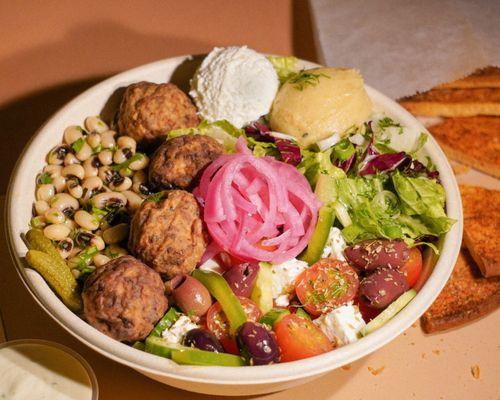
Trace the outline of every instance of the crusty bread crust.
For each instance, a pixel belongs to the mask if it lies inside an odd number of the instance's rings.
[[[413,114],[423,116],[461,117],[480,115],[500,115],[500,88],[494,88],[474,87],[476,88],[454,89],[434,89],[408,97],[401,99],[400,104]]]
[[[426,102],[422,102],[400,101],[400,104],[404,107],[411,113],[415,115],[424,116],[458,117],[463,117],[479,115],[489,115],[500,116],[500,103],[491,102],[487,103],[448,103]]]
[[[490,190],[485,188],[462,185],[460,187],[464,213],[464,242],[468,249],[472,257],[485,277],[500,276],[500,210],[500,191],[496,190]]]
[[[432,333],[457,327],[479,318],[497,309],[500,305],[500,278],[498,277],[488,279],[481,276],[470,255],[466,250],[462,250],[459,255],[458,259],[453,272],[448,282],[442,292],[431,306],[424,314],[421,319],[421,323],[423,330],[427,333]]]
[[[480,88],[486,88],[484,87],[493,88],[495,87],[500,88],[500,68],[495,66],[490,66],[476,70],[474,73],[473,73],[464,78],[460,79],[447,83],[436,86],[436,89],[447,89]]]
[[[471,166],[493,176],[500,178],[500,117],[484,116],[476,116],[472,117],[449,118],[438,124],[429,127],[428,129],[438,141],[449,158]]]

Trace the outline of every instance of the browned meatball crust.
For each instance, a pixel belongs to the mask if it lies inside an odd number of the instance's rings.
[[[202,170],[224,152],[223,146],[214,139],[208,136],[202,135],[185,135],[171,139],[164,143],[157,149],[152,157],[149,169],[149,181],[155,187],[165,189],[176,187],[185,189],[191,187]]]
[[[110,261],[103,266],[96,269],[86,280],[82,294],[85,318],[89,324],[105,334],[119,341],[131,342],[144,339],[151,331],[156,323],[164,314],[168,306],[168,301],[164,292],[164,285],[159,274],[132,256],[123,256]]]
[[[158,84],[147,82],[140,82],[128,86],[124,94],[119,110],[117,123],[120,134],[131,136],[143,147],[150,148],[160,143],[164,135],[170,131],[176,129],[194,127],[200,123],[195,107],[187,95],[172,83]]]
[[[192,193],[180,190],[173,190],[166,193],[160,201],[144,201],[141,206],[136,212],[132,220],[128,246],[130,251],[138,258],[168,279],[183,273],[190,274],[200,260],[206,248],[206,244],[202,229],[199,207]]]

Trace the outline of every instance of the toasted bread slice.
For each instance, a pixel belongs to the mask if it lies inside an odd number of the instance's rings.
[[[469,89],[435,89],[409,97],[404,98],[399,101],[402,106],[415,115],[424,116],[462,117],[480,115],[495,115],[500,116],[500,88],[471,88]]]
[[[500,117],[482,116],[477,116],[473,117],[449,118],[438,124],[428,127],[429,130],[438,141],[449,158],[471,166],[493,176],[500,178]]]
[[[436,86],[436,89],[453,89],[476,88],[500,88],[500,68],[495,66],[490,66],[476,70],[471,74],[464,78],[460,79],[447,83]]]
[[[485,277],[500,276],[500,190],[490,190],[485,188],[462,185],[460,187],[462,199],[464,215],[464,235],[463,240],[472,257]]]
[[[486,278],[482,277],[469,253],[465,250],[461,250],[458,259],[451,276],[445,287],[433,304],[424,314],[421,319],[422,328],[427,333],[432,333],[460,326],[487,314],[497,309],[500,305],[500,278]]]

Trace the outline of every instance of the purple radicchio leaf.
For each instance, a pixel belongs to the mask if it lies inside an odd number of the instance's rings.
[[[424,175],[431,179],[436,179],[439,183],[439,172],[430,170],[421,162],[413,158],[405,152],[380,154],[376,148],[374,142],[374,134],[371,128],[371,120],[368,124],[368,131],[371,132],[371,139],[365,152],[363,160],[360,163],[358,169],[358,174],[362,176],[366,175],[375,174],[379,172],[387,172],[397,169],[407,175],[412,175],[416,176],[420,175]]]
[[[253,122],[244,128],[246,135],[252,137],[256,140],[264,142],[268,142],[273,143],[275,142],[274,138],[269,134],[271,131],[269,127],[264,123],[259,120]]]
[[[348,172],[355,162],[356,160],[356,152],[354,152],[349,159],[343,161],[339,160],[336,160],[335,165],[336,163],[336,166],[342,169],[345,173],[349,173]]]
[[[296,166],[301,162],[301,155],[299,146],[291,141],[286,139],[276,138],[275,141],[277,148],[281,155],[282,161],[291,165]]]
[[[359,175],[363,176],[366,175],[375,174],[379,172],[384,172],[391,171],[397,168],[408,156],[405,152],[401,152],[397,153],[390,153],[375,155],[365,162],[362,167],[359,171]]]
[[[270,128],[265,124],[260,121],[256,121],[244,128],[247,135],[254,138],[254,139],[262,142],[275,143],[283,162],[296,166],[301,162],[301,155],[299,146],[290,140],[272,137]]]
[[[407,157],[409,158],[398,167],[400,171],[406,175],[410,175],[414,176],[423,175],[427,176],[430,179],[435,179],[440,183],[439,172],[437,171],[432,171],[427,168],[424,164],[417,160]]]
[[[395,169],[408,158],[411,158],[405,152],[380,154],[380,153],[376,148],[374,142],[374,134],[372,133],[370,141],[365,152],[364,158],[361,162],[358,169],[358,174],[361,176],[379,173],[380,172],[384,172],[391,171]],[[368,126],[371,130],[371,125]]]

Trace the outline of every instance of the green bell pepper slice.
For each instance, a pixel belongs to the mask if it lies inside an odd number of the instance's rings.
[[[317,224],[306,249],[300,256],[299,258],[311,265],[320,259],[327,241],[335,217],[335,213],[332,207],[328,204],[321,207],[319,211]]]
[[[214,272],[195,269],[192,274],[192,276],[203,284],[208,290],[212,296],[216,298],[228,320],[230,328],[229,330],[231,335],[235,335],[238,328],[248,320],[239,300],[230,287],[225,279],[219,274]]]
[[[174,307],[170,307],[170,308],[167,312],[160,320],[155,326],[149,335],[149,337],[159,337],[164,330],[168,329],[176,322],[179,317],[179,313]]]

